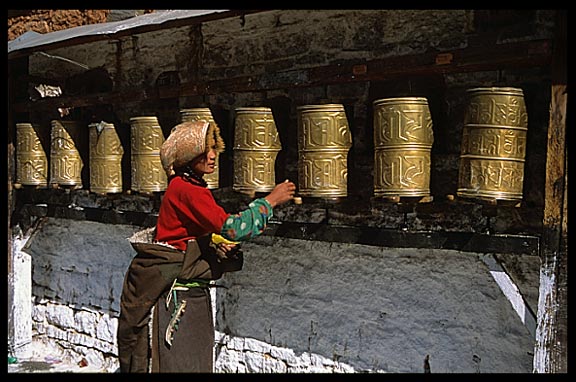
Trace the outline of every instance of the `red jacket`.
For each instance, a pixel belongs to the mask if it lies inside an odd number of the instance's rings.
[[[159,211],[157,222],[156,241],[167,243],[183,251],[186,251],[186,244],[189,239],[195,239],[210,233],[219,233],[226,219],[230,214],[217,204],[210,190],[204,187],[192,183],[177,176],[171,179],[163,198]]]

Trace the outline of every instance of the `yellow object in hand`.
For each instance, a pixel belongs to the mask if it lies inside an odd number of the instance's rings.
[[[231,241],[218,234],[216,234],[212,233],[212,238],[211,236],[212,243],[217,244],[223,243],[226,244],[239,244],[239,242],[237,242]]]

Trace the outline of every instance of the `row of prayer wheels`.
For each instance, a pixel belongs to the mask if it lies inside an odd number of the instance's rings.
[[[17,131],[17,160],[16,185],[44,187],[49,186],[73,188],[83,188],[81,174],[84,167],[84,162],[78,148],[84,129],[83,125],[75,121],[52,120],[51,124],[50,139],[50,166],[39,136],[42,127],[29,123],[16,123]],[[166,189],[166,175],[160,164],[159,149],[165,138],[156,117],[136,117],[131,119],[132,177],[132,190],[140,192],[156,192]],[[122,192],[122,159],[124,150],[114,125],[110,123],[101,122],[88,125],[89,129],[90,192],[102,194]]]
[[[469,88],[462,140],[457,195],[467,198],[520,201],[522,197],[524,164],[528,118],[521,89],[507,87]],[[434,140],[432,119],[427,99],[423,97],[403,97],[374,100],[374,197],[426,197],[430,195],[431,150]],[[336,199],[347,196],[347,157],[352,144],[352,138],[344,108],[340,103],[298,106],[298,187],[300,196]],[[269,192],[275,187],[275,162],[278,153],[282,148],[271,109],[266,107],[242,107],[235,110],[233,189],[242,193]],[[164,137],[156,117],[133,117],[131,121],[131,178],[133,191],[148,193],[166,190],[167,180],[160,163],[159,153]],[[117,193],[122,191],[121,161],[123,150],[113,124],[103,122],[90,125],[90,191],[98,193]],[[50,184],[81,186],[80,174],[83,164],[74,142],[82,128],[75,122],[52,121],[51,144]],[[17,184],[47,186],[48,163],[33,124],[20,122],[17,126]],[[180,110],[182,121],[206,120],[215,123],[209,108],[194,108]],[[205,177],[209,188],[218,188],[219,166],[216,171]]]

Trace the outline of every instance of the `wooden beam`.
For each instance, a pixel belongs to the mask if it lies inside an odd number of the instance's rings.
[[[127,102],[137,102],[146,100],[221,93],[263,91],[277,89],[306,87],[356,82],[377,81],[406,76],[422,76],[440,74],[495,70],[522,67],[537,67],[550,65],[551,53],[551,44],[549,40],[532,41],[501,44],[491,47],[474,47],[439,53],[434,52],[367,61],[363,61],[278,72],[201,82],[191,82],[172,87],[153,88],[85,96],[61,97],[17,104],[13,107],[19,111],[28,111],[39,108],[78,107],[100,104],[109,104]]]

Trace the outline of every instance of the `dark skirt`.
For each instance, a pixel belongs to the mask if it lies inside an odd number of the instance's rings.
[[[164,337],[174,309],[174,302],[172,301],[167,309],[165,304],[167,293],[163,294],[156,304],[154,317],[158,325],[154,327],[157,334],[155,343],[158,344],[158,372],[165,373],[179,372],[202,373],[212,373],[215,335],[210,292],[208,288],[194,287],[186,291],[177,291],[178,304],[185,299],[186,305],[184,312],[181,316],[178,324],[178,328],[174,333],[171,346],[166,341]]]

